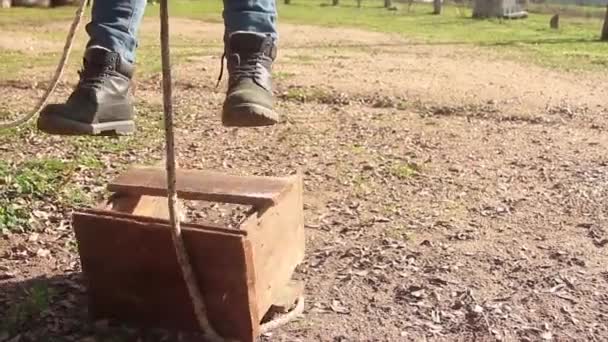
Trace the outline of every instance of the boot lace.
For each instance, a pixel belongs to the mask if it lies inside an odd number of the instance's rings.
[[[82,88],[96,89],[100,87],[105,79],[113,69],[112,65],[106,64],[108,65],[90,65],[84,66],[81,70],[77,71],[80,78],[79,82],[79,86]]]
[[[262,75],[262,71],[258,64],[269,59],[265,54],[261,52],[253,53],[244,55],[245,58],[241,58],[238,64],[234,66],[234,69],[230,75],[236,79],[247,78],[254,78],[258,77]],[[223,53],[221,59],[220,74],[216,84],[216,88],[218,87],[221,81],[224,71],[224,60],[226,57],[226,53]]]

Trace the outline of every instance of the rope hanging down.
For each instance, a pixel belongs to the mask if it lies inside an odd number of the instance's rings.
[[[160,4],[162,73],[163,93],[163,102],[166,144],[166,162],[168,194],[169,213],[173,240],[179,264],[191,298],[198,323],[206,339],[211,342],[220,341],[226,341],[220,337],[211,325],[208,319],[205,304],[198,285],[194,276],[192,267],[183,242],[177,205],[178,201],[176,187],[176,166],[174,140],[173,120],[171,70],[169,40],[168,8],[167,4],[168,0],[161,0]],[[262,325],[260,329],[260,333],[266,333],[284,325],[303,312],[304,306],[304,299],[300,297],[294,310]]]
[[[80,26],[86,5],[87,0],[81,0],[70,28],[63,51],[63,53],[52,80],[44,95],[40,99],[33,110],[29,113],[24,114],[11,121],[4,122],[0,122],[0,130],[18,127],[26,123],[39,114],[41,110],[45,107],[51,95],[56,88],[65,70],[68,60],[75,38],[75,34]]]
[[[172,96],[171,66],[170,59],[169,36],[168,9],[167,0],[160,0],[160,32],[161,48],[162,70],[163,100],[165,135],[166,141],[166,163],[168,194],[169,216],[172,229],[172,238],[180,268],[190,296],[192,300],[195,314],[200,327],[206,339],[212,342],[220,341],[224,341],[213,328],[208,319],[205,304],[201,294],[200,289],[196,281],[184,244],[182,237],[179,215],[177,205],[178,201],[176,187],[176,166],[174,140],[173,119]]]

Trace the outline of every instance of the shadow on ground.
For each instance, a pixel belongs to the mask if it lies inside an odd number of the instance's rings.
[[[178,340],[176,333],[160,330],[153,331],[106,320],[94,321],[88,315],[86,289],[81,273],[69,273],[50,277],[39,277],[16,281],[7,280],[0,282],[0,342],[61,342],[65,341],[88,342],[169,342]],[[182,341],[194,340],[192,336],[182,336]]]

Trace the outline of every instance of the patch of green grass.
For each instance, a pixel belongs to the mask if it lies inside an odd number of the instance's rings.
[[[33,68],[48,67],[55,66],[60,58],[60,53],[35,53],[27,54],[20,51],[6,50],[0,49],[0,74],[0,79],[8,79],[13,78],[23,72],[29,72]],[[50,79],[52,74],[47,77]]]
[[[420,170],[420,168],[417,164],[413,163],[403,163],[395,166],[391,168],[391,174],[400,179],[405,180],[403,179],[408,179],[415,176],[419,174]]]
[[[336,100],[334,95],[322,89],[314,87],[291,87],[284,93],[281,96],[282,99],[287,101],[308,102],[333,103],[338,100]]]
[[[304,54],[298,53],[300,54],[292,54],[285,57],[287,57],[285,62],[291,62],[291,64],[304,65],[311,65],[315,63],[315,61],[319,60],[319,58],[310,55]]]
[[[606,11],[605,6],[599,6],[591,4],[587,5],[570,4],[548,3],[546,2],[542,4],[540,3],[536,4],[531,2],[528,5],[528,11],[531,13],[548,14],[552,15],[559,13],[562,17],[573,17],[594,18],[603,19]]]
[[[25,298],[21,301],[12,305],[6,312],[5,318],[0,323],[0,331],[5,331],[12,335],[18,333],[21,326],[29,321],[34,319],[49,308],[54,291],[45,284],[41,282],[35,284],[30,288],[25,291]]]
[[[40,198],[50,195],[57,190],[57,186],[62,182],[64,173],[69,167],[68,163],[54,159],[42,159],[27,162],[18,167],[12,178],[9,174],[8,187],[8,192],[14,192],[21,195],[28,195]]]
[[[90,204],[92,199],[89,193],[86,192],[79,187],[72,186],[74,187],[66,187],[62,192],[62,198],[64,203],[71,206],[77,206],[86,205]]]
[[[367,150],[365,147],[358,144],[353,144],[355,145],[352,145],[351,149],[350,149],[352,153],[357,155],[361,155],[367,152]]]
[[[479,20],[471,18],[471,10],[447,5],[441,15],[431,15],[432,4],[415,4],[409,12],[404,4],[396,11],[388,11],[381,6],[381,1],[364,1],[362,9],[355,6],[320,6],[320,2],[297,0],[290,5],[278,4],[279,22],[284,22],[332,27],[349,27],[401,34],[413,40],[412,44],[457,44],[478,46],[493,49],[511,58],[559,68],[572,69],[603,69],[608,59],[608,43],[598,42],[604,9],[595,7],[583,8],[593,16],[569,15],[569,11],[563,10],[560,30],[550,29],[548,24],[551,14],[531,13],[529,18],[520,20],[501,20],[497,19]],[[70,20],[76,10],[72,6],[49,9],[16,8],[3,12],[0,22],[0,27],[19,27],[29,30],[51,22]],[[177,0],[171,2],[171,16],[217,22],[222,22],[223,3],[219,1]],[[1,55],[0,71],[12,70],[23,66],[22,54],[4,51]],[[143,52],[140,67],[144,70],[158,71],[160,67],[159,55]],[[34,59],[29,56],[25,58],[26,63],[54,63],[58,57],[58,53]],[[199,51],[185,47],[175,48],[175,58],[187,57]],[[158,5],[149,5],[146,10],[146,16],[158,20]],[[294,56],[301,63],[306,63],[306,59],[312,56]],[[53,33],[52,39],[61,39]],[[146,49],[144,43],[141,50]]]
[[[89,137],[84,136],[82,137],[75,137],[71,142],[72,146],[80,151],[94,151],[97,153],[109,153],[114,154],[122,151],[129,147],[137,139],[133,136],[129,136],[121,137],[120,139],[112,137],[103,137],[92,139]],[[89,160],[93,165],[96,161]],[[93,154],[88,154],[90,158]],[[93,155],[93,158],[98,158]]]
[[[102,163],[96,155],[90,152],[80,152],[78,157],[77,164],[85,167],[94,169],[103,167],[104,164]]]
[[[304,102],[313,94],[308,89],[299,87],[293,87],[295,88],[290,88],[283,94],[283,98],[284,100],[299,101]]]
[[[432,4],[415,4],[409,13],[403,5],[398,11],[388,11],[380,6],[380,1],[366,1],[363,8],[352,6],[319,6],[319,2],[303,1],[296,1],[291,5],[278,4],[279,22],[320,25],[331,27],[350,27],[401,34],[421,44],[458,44],[479,46],[494,49],[510,58],[520,59],[559,68],[576,69],[603,68],[604,60],[608,60],[608,43],[598,42],[602,22],[599,18],[565,17],[560,18],[562,27],[558,30],[549,29],[550,14],[530,14],[529,18],[521,20],[507,20],[491,19],[485,20],[471,19],[471,9],[461,9],[455,6],[445,6],[442,15],[431,15]],[[195,19],[221,21],[222,2],[182,0],[172,2],[171,11],[173,15]],[[157,7],[149,7],[146,13],[150,16],[158,16]]]
[[[0,160],[0,181],[1,181],[6,177],[9,175],[10,167],[10,166],[6,161]]]
[[[395,226],[393,227],[387,228],[384,232],[385,236],[392,239],[396,240],[400,240],[405,242],[414,240],[414,233],[408,231],[406,227],[400,226]]]
[[[273,75],[273,79],[278,80],[285,80],[291,78],[297,74],[289,72],[284,72],[280,71],[282,72],[274,72]]]
[[[138,70],[137,72],[140,77],[144,77],[159,73],[162,71],[162,61],[160,57],[160,48],[157,46],[151,45],[153,46],[147,46],[141,49],[137,53],[137,62]],[[204,47],[197,46],[193,47],[185,47],[181,46],[179,47],[173,47],[171,51],[171,61],[173,65],[177,65],[181,63],[186,62],[188,58],[195,57],[207,52]],[[217,56],[221,56],[221,51]],[[219,61],[218,66],[219,68]]]
[[[24,28],[31,27],[40,27],[40,25],[47,23],[51,23],[59,21],[72,20],[75,14],[76,8],[74,7],[69,6],[65,7],[59,7],[47,9],[20,7],[14,7],[9,10],[2,10],[2,18],[0,21],[0,28],[16,25]],[[87,17],[82,19],[86,21]]]
[[[360,173],[358,173],[353,177],[352,182],[352,190],[353,188],[355,194],[360,195],[364,195],[370,191],[370,186],[368,177]]]
[[[46,158],[27,161],[18,165],[10,165],[6,162],[0,163],[0,230],[17,230],[24,231],[29,229],[30,209],[27,204],[39,200],[54,202],[80,203],[86,201],[86,196],[78,191],[79,190],[68,182],[74,169],[74,164],[51,158]]]
[[[29,217],[29,214],[25,207],[21,206],[10,201],[5,199],[0,199],[0,233],[4,233],[3,230],[13,230],[19,227],[23,227],[27,225]]]
[[[19,229],[24,230],[28,228],[29,213],[24,203],[31,200],[45,198],[56,193],[59,184],[64,170],[64,164],[57,160],[40,160],[27,162],[19,166],[12,166],[5,162],[0,163],[0,207],[0,230],[14,230]]]

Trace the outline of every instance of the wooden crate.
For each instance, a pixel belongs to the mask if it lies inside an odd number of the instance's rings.
[[[179,170],[177,176],[178,197],[187,200],[202,200],[255,206],[238,229],[205,224],[183,224],[183,238],[207,306],[210,321],[221,335],[245,342],[254,341],[259,334],[260,321],[273,305],[284,307],[292,304],[303,289],[302,283],[291,280],[294,269],[304,258],[304,235],[302,189],[301,175],[281,178],[269,177],[241,177],[201,171]],[[113,194],[111,199],[95,208],[74,212],[73,221],[84,276],[87,284],[90,313],[93,319],[112,318],[142,326],[193,331],[198,329],[191,302],[177,262],[168,219],[165,169],[149,167],[138,167],[128,170],[107,187]]]

